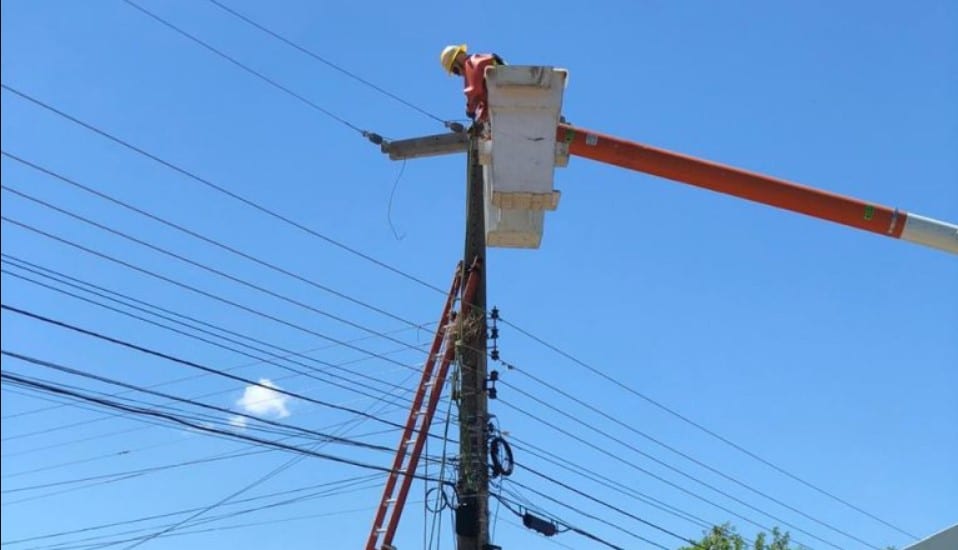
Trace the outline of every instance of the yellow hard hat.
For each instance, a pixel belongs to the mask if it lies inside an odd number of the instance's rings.
[[[461,44],[459,45],[449,45],[443,49],[440,57],[440,61],[443,68],[447,73],[452,73],[453,63],[460,53],[465,53],[467,50],[467,44]]]

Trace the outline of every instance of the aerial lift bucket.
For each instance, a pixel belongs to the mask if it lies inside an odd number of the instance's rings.
[[[541,242],[545,211],[557,209],[560,193],[554,189],[554,167],[568,164],[568,144],[556,141],[556,128],[559,124],[564,90],[567,78],[567,70],[544,66],[521,66],[502,65],[487,68],[485,76],[488,93],[489,131],[480,144],[480,162],[483,166],[485,189],[486,243],[494,247],[538,248]]]

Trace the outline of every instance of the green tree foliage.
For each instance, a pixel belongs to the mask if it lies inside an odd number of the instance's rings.
[[[763,533],[759,533],[750,544],[745,538],[736,532],[735,528],[728,524],[716,526],[706,533],[704,537],[693,546],[685,546],[678,550],[801,550],[805,547],[792,544],[789,533],[783,532],[777,528],[773,529],[770,535]]]

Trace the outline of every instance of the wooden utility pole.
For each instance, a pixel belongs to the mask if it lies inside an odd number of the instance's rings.
[[[479,282],[472,303],[461,303],[461,331],[459,344],[459,362],[461,375],[459,419],[460,433],[459,477],[457,484],[460,505],[456,511],[457,550],[486,550],[489,540],[488,503],[488,440],[487,435],[486,353],[487,337],[485,313],[486,309],[486,289],[484,188],[483,171],[479,161],[477,136],[471,132],[468,150],[464,266],[478,265],[480,269]]]
[[[485,210],[483,169],[479,162],[478,137],[474,131],[427,136],[384,143],[381,150],[394,160],[400,160],[467,152],[466,193],[466,218],[463,269],[478,267],[479,282],[473,297],[461,303],[460,330],[456,340],[458,361],[460,368],[460,384],[456,389],[459,399],[459,436],[460,446],[457,491],[459,504],[456,510],[456,524],[457,550],[492,550],[489,543],[488,468],[488,413],[486,385],[487,377],[486,273]]]

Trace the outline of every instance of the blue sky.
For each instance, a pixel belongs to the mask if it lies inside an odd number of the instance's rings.
[[[699,535],[699,525],[557,467],[519,446],[533,445],[710,524],[730,521],[751,537],[762,526],[781,525],[811,548],[906,545],[911,538],[727,446],[568,357],[708,428],[800,478],[914,535],[925,536],[955,522],[958,508],[958,263],[952,255],[576,158],[556,175],[562,205],[548,216],[540,250],[489,250],[489,300],[513,326],[501,325],[501,356],[519,370],[505,373],[491,410],[516,446],[517,469],[501,494],[624,547],[644,546],[635,535],[674,549],[680,540],[531,474],[527,466],[685,538]],[[571,71],[563,113],[577,125],[945,220],[958,222],[958,14],[954,3],[837,2],[624,2],[330,3],[229,0],[224,3],[443,120],[465,116],[460,82],[443,74],[436,60],[443,45],[465,40],[474,51],[494,50],[513,64],[555,64]],[[402,423],[403,407],[382,401],[385,385],[413,386],[421,354],[402,347],[428,344],[432,327],[414,330],[394,317],[425,324],[436,321],[444,298],[433,290],[276,220],[5,91],[1,94],[3,150],[386,312],[387,317],[210,245],[3,157],[2,180],[9,187],[287,297],[281,300],[118,237],[3,190],[2,215],[245,306],[245,311],[3,222],[3,303],[218,368],[318,399]],[[6,84],[390,266],[444,289],[462,250],[464,158],[459,156],[393,163],[352,129],[232,65],[118,0],[84,3],[7,1],[2,2],[2,80]],[[53,403],[5,382],[2,397],[2,542],[209,506],[285,464],[292,456],[190,431],[146,424],[128,415]],[[393,447],[399,436],[383,424],[220,377],[189,378],[197,371],[3,311],[3,349],[161,391],[303,427]],[[262,499],[215,508],[205,518],[305,495],[303,488],[334,482],[335,493],[182,529],[235,528],[150,540],[151,548],[292,548],[356,546],[365,538],[383,482],[373,472],[312,457],[301,460],[237,497]],[[168,0],[143,5],[358,128],[396,139],[444,131],[436,121],[255,30],[206,1]],[[243,335],[357,372],[335,387],[29,283],[11,273],[62,286],[22,270],[24,260]],[[494,541],[506,548],[599,547],[571,531],[549,540],[524,530],[504,507],[499,509]],[[118,389],[4,356],[3,370],[110,395]],[[155,532],[173,520],[164,519],[12,545],[18,549],[106,534],[105,542]],[[415,486],[396,542],[401,549],[424,546],[423,487]],[[321,452],[388,467],[390,454],[329,443]],[[220,412],[205,411],[207,421],[265,437],[280,437]],[[165,469],[122,480],[102,476],[206,459],[228,453],[244,456]],[[542,378],[622,423],[585,408],[521,373]],[[650,436],[713,468],[708,471],[650,441]],[[449,515],[443,514],[441,547],[451,545]],[[583,421],[572,421],[520,392],[528,393]],[[524,330],[566,352],[563,357],[522,334]],[[562,425],[572,439],[519,411]],[[112,483],[52,485],[92,477]],[[776,504],[715,471],[787,504]],[[317,334],[353,344],[333,346]]]

